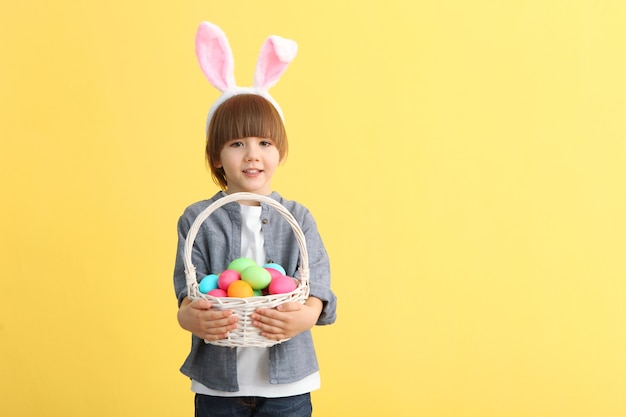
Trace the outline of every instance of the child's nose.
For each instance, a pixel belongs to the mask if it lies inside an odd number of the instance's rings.
[[[257,160],[258,158],[258,149],[254,146],[250,146],[247,148],[246,159],[249,160]]]

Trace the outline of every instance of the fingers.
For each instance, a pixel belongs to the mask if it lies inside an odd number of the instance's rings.
[[[202,338],[209,341],[221,340],[227,337],[229,332],[237,328],[238,317],[229,311],[222,311],[208,310],[206,319],[201,323],[201,328],[197,335]]]
[[[189,331],[198,337],[210,341],[214,341],[226,338],[229,332],[237,328],[238,316],[234,314],[232,310],[217,310],[212,307],[212,303],[204,299],[198,299],[192,300],[186,297],[179,308],[177,316],[180,326],[184,329]]]
[[[297,302],[288,302],[277,306],[276,309],[277,310],[281,312],[285,312],[298,311],[302,308],[302,304]]]
[[[212,305],[208,300],[198,299],[193,301],[190,305],[194,312],[195,319],[197,326],[194,333],[199,337],[209,341],[221,340],[227,337],[229,332],[237,328],[238,317],[230,310],[219,310],[211,309]]]
[[[252,324],[261,330],[261,334],[266,337],[273,340],[278,340],[292,337],[313,327],[318,319],[320,310],[319,306],[303,304],[295,302],[290,302],[278,306],[274,309],[257,309],[251,316]]]
[[[271,340],[280,340],[285,339],[291,337],[289,333],[288,329],[283,326],[284,323],[276,321],[269,322],[261,321],[253,321],[253,326],[257,327],[261,331],[261,335]]]
[[[302,305],[299,303],[285,303],[273,309],[258,309],[251,316],[253,326],[259,328],[263,336],[271,340],[279,340],[291,337],[295,335],[293,322],[294,318],[293,313],[300,310]]]
[[[252,313],[251,317],[253,321],[253,325],[267,331],[271,328],[275,328],[279,329],[284,327],[285,321],[281,320],[278,318],[272,318],[271,313],[267,314],[267,311],[260,311],[257,313]]]
[[[212,304],[208,300],[202,299],[196,299],[190,302],[189,307],[200,310],[207,310],[211,308]]]
[[[295,312],[302,309],[302,304],[295,302],[289,302],[279,305],[275,309],[264,308],[257,309],[255,313],[265,316],[269,318],[280,319],[284,319],[283,313]]]

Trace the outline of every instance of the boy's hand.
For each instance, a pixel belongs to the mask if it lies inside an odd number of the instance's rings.
[[[313,327],[319,318],[323,306],[321,300],[314,297],[309,297],[305,303],[291,302],[280,305],[273,309],[261,308],[256,310],[251,316],[254,326],[260,329],[263,336],[271,340],[280,340],[292,337]]]
[[[220,311],[211,309],[211,304],[209,301],[200,299],[192,300],[186,297],[178,311],[177,317],[179,324],[182,328],[207,341],[214,341],[226,338],[229,331],[231,331],[237,328],[238,317],[229,310]]]

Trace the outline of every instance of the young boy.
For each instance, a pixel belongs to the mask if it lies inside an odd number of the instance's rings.
[[[185,210],[178,223],[179,241],[174,276],[174,283],[179,305],[178,320],[181,327],[192,333],[192,349],[180,371],[192,379],[192,389],[195,393],[196,416],[281,416],[298,417],[310,416],[312,412],[310,392],[320,387],[319,369],[310,330],[314,326],[334,323],[336,313],[336,298],[330,288],[330,273],[329,260],[314,219],[308,210],[299,203],[285,199],[272,189],[271,181],[278,166],[285,160],[288,145],[280,107],[265,94],[231,89],[226,98],[218,101],[209,114],[206,151],[206,157],[214,179],[223,189],[210,199],[195,203]],[[225,195],[237,192],[251,192],[272,198],[287,208],[298,222],[306,238],[310,277],[310,297],[303,303],[285,303],[274,309],[258,309],[251,317],[264,336],[272,340],[291,339],[267,348],[231,348],[204,343],[225,338],[238,325],[236,316],[230,311],[215,310],[209,301],[188,299],[183,258],[183,249],[188,231],[195,218],[208,206]],[[277,263],[284,267],[287,275],[296,276],[299,262],[299,249],[292,228],[281,215],[267,205],[249,201],[227,204],[212,214],[202,225],[195,239],[192,257],[198,278],[227,269],[229,261],[241,257],[250,257],[260,264]]]

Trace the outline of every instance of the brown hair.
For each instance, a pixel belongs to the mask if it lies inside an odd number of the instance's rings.
[[[281,116],[273,105],[263,97],[253,94],[239,94],[227,100],[216,109],[210,122],[207,133],[206,150],[205,150],[207,162],[210,168],[213,179],[224,191],[227,187],[226,179],[223,168],[216,168],[216,164],[220,158],[220,154],[225,144],[231,140],[249,137],[255,137],[272,139],[279,152],[280,159],[284,160],[287,154],[288,148],[287,136]]]

